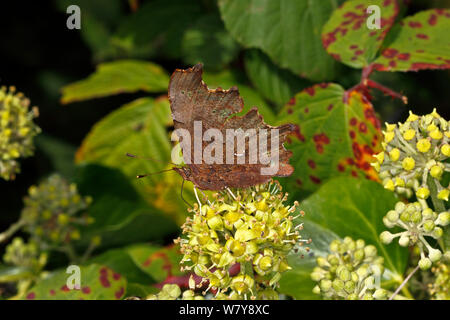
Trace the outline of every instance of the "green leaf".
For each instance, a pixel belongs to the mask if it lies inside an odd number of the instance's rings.
[[[174,171],[151,175],[142,179],[136,179],[136,175],[155,173],[163,170],[172,168],[171,162],[171,151],[172,147],[170,143],[169,127],[172,122],[168,98],[163,98],[155,100],[151,98],[143,98],[134,101],[116,110],[97,123],[85,139],[77,153],[76,160],[79,163],[83,162],[94,163],[118,169],[123,172],[125,176],[132,180],[133,185],[151,206],[171,216],[179,223],[184,223],[186,207],[180,196],[182,178]],[[150,158],[149,160],[126,157],[127,153],[135,154],[143,158]],[[187,199],[192,199],[187,189],[183,196]]]
[[[386,45],[380,56],[374,63],[374,69],[382,71],[416,71],[424,69],[450,69],[450,9],[434,9],[432,10],[422,11],[401,21],[399,26],[395,30],[395,36],[393,40]]]
[[[131,51],[154,51],[153,55],[158,54],[166,59],[169,58],[180,58],[182,55],[182,43],[184,34],[202,15],[202,9],[200,1],[170,0],[156,0],[158,1],[146,2],[140,7],[137,12],[130,15],[120,23],[118,30],[115,37],[117,41],[127,43]]]
[[[341,7],[333,12],[332,16],[324,26],[322,32],[322,42],[328,53],[337,60],[345,64],[355,68],[362,68],[368,66],[376,57],[378,51],[387,33],[392,26],[399,11],[399,8],[396,0],[374,0],[369,3],[363,0],[348,0]],[[379,7],[381,18],[380,29],[369,29],[367,25],[370,21],[370,17],[375,13],[367,13],[367,9],[369,5],[375,5]]]
[[[280,292],[288,294],[297,299],[303,299],[320,298],[311,292],[315,284],[310,278],[310,274],[315,265],[315,256],[326,256],[329,252],[329,243],[334,239],[348,236],[354,239],[362,239],[368,244],[376,245],[379,256],[384,257],[387,270],[384,275],[387,279],[392,279],[401,282],[408,260],[408,250],[396,244],[383,245],[379,239],[379,234],[386,229],[382,220],[387,211],[391,210],[397,201],[393,193],[385,189],[376,182],[345,177],[331,179],[315,193],[301,203],[301,209],[305,211],[305,216],[297,221],[297,223],[304,223],[305,228],[302,234],[305,239],[312,238],[311,249],[311,255],[302,258],[297,254],[288,255],[288,260],[293,269],[284,274],[280,282]]]
[[[307,221],[302,232],[302,237],[305,239],[314,239],[309,246],[311,252],[302,256],[301,252],[288,254],[288,262],[292,269],[281,275],[279,292],[290,296],[295,299],[312,300],[320,299],[320,296],[311,292],[316,284],[311,278],[311,273],[316,265],[316,258],[319,256],[326,256],[329,252],[329,245],[333,239],[340,238],[330,230],[323,227],[311,221]]]
[[[297,94],[293,100],[285,106],[279,118],[280,123],[291,122],[299,127],[287,147],[294,152],[290,162],[294,165],[295,171],[291,176],[281,181],[290,193],[300,198],[307,192],[313,192],[325,181],[335,176],[342,175],[350,175],[377,179],[377,174],[370,165],[373,160],[373,153],[379,152],[381,139],[380,124],[374,113],[372,105],[357,91],[347,92],[338,84],[321,84],[308,88]]]
[[[78,300],[82,299],[89,300],[115,300],[123,298],[126,290],[126,280],[121,275],[114,272],[110,269],[104,266],[94,264],[84,267],[80,267],[80,271],[81,289],[71,289],[67,288],[67,282],[71,274],[66,273],[66,269],[52,273],[48,278],[38,281],[36,285],[27,292],[26,299],[31,300]]]
[[[149,275],[158,282],[162,282],[169,277],[174,276],[179,276],[184,274],[180,270],[180,263],[182,256],[177,247],[173,246],[163,247],[164,248],[148,245],[138,245],[130,247],[127,251],[137,266],[143,271]]]
[[[101,247],[108,247],[122,245],[140,241],[158,240],[169,234],[177,233],[177,227],[170,218],[166,216],[163,212],[145,202],[140,195],[133,187],[127,178],[123,173],[118,170],[97,165],[92,164],[80,167],[76,175],[79,189],[83,195],[89,195],[93,198],[93,202],[89,208],[88,212],[90,216],[94,218],[94,223],[82,229],[83,240],[85,244],[94,236],[101,236],[102,240]]]
[[[283,105],[298,92],[310,84],[309,82],[296,76],[288,70],[279,68],[262,51],[255,49],[246,51],[245,57],[245,68],[248,76],[252,83],[265,98],[279,105]]]
[[[223,24],[219,16],[215,14],[209,14],[200,17],[192,27],[185,31],[182,41],[182,45],[183,59],[185,63],[193,65],[200,62],[204,64],[205,68],[218,70],[222,69],[236,57],[239,51],[239,46],[224,28]]]
[[[302,1],[282,0],[278,1],[268,0],[241,0],[237,1],[219,0],[219,8],[226,27],[232,35],[236,39],[244,46],[248,48],[258,48],[264,51],[275,63],[281,67],[289,69],[298,75],[316,81],[334,78],[336,65],[332,58],[328,56],[322,45],[320,38],[320,33],[323,25],[337,5],[337,1],[333,0],[309,1]]]
[[[354,239],[361,239],[376,246],[379,254],[385,258],[385,266],[393,272],[395,276],[401,277],[406,267],[408,254],[408,250],[394,243],[387,245],[382,244],[378,234],[386,230],[382,220],[385,214],[394,207],[398,200],[393,193],[387,190],[380,184],[373,181],[346,177],[340,177],[331,180],[320,188],[317,192],[302,202],[301,207],[306,213],[305,218],[305,224],[311,221],[333,231],[340,237],[350,236]]]
[[[135,60],[121,60],[117,61],[99,64],[96,71],[87,78],[63,87],[61,101],[63,104],[95,98],[103,97],[121,93],[130,93],[142,90],[149,92],[163,92],[167,90],[169,78],[164,69],[153,63]]]
[[[265,122],[272,125],[276,120],[275,114],[270,107],[264,100],[259,93],[247,85],[245,83],[245,76],[234,70],[228,70],[218,73],[211,73],[205,72],[203,75],[203,79],[210,89],[220,87],[224,89],[228,89],[234,86],[238,87],[240,95],[244,101],[244,110],[239,114],[246,114],[252,107],[257,106],[260,114],[263,115]]]

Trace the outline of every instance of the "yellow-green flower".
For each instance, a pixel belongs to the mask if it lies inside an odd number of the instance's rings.
[[[27,157],[32,155],[34,151],[33,142],[33,137],[39,133],[40,129],[33,121],[38,115],[38,111],[37,107],[29,108],[30,102],[22,93],[16,93],[16,89],[11,86],[8,90],[5,86],[0,89],[0,177],[6,180],[15,179],[15,174],[20,171],[18,159],[22,157]]]
[[[372,245],[366,245],[364,241],[360,239],[356,241],[349,237],[345,237],[343,241],[337,240],[332,241],[329,247],[331,253],[325,257],[318,257],[316,261],[317,266],[312,270],[311,277],[317,284],[312,291],[317,294],[321,294],[324,298],[331,299],[364,300],[386,299],[388,293],[376,284],[375,277],[380,278],[384,271],[384,258],[377,256],[377,249]]]
[[[176,240],[180,245],[183,256],[182,262],[184,270],[193,270],[197,275],[209,280],[209,286],[207,292],[210,288],[217,289],[215,299],[253,299],[263,296],[274,297],[273,291],[276,287],[282,273],[290,268],[286,259],[287,254],[293,249],[298,250],[307,240],[301,240],[300,232],[302,225],[294,222],[302,213],[294,218],[293,213],[297,210],[298,202],[291,206],[286,205],[287,194],[282,194],[280,184],[276,181],[246,189],[227,190],[214,194],[213,201],[194,207],[193,216],[188,218],[182,227],[185,237]],[[236,275],[229,274],[229,269],[238,262],[241,271]]]
[[[377,160],[373,165],[378,172],[385,188],[404,195],[408,198],[415,194],[420,199],[426,199],[432,190],[436,190],[442,200],[448,201],[447,190],[448,186],[441,186],[441,179],[444,173],[450,171],[450,164],[448,160],[450,156],[450,147],[449,143],[450,135],[450,124],[434,110],[430,115],[418,116],[411,113],[406,122],[395,125],[387,124],[384,140],[382,144],[384,151],[375,156]],[[429,186],[430,182],[435,186]]]
[[[75,184],[70,184],[57,174],[51,176],[37,186],[30,186],[28,196],[24,198],[24,208],[21,214],[21,221],[23,222],[25,231],[27,231],[35,241],[41,245],[47,244],[56,245],[69,242],[80,239],[80,235],[79,226],[91,224],[93,221],[85,212],[92,200],[90,197],[81,197]]]

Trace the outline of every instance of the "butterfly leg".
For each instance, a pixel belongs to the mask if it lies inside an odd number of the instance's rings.
[[[199,205],[200,213],[202,209],[202,205],[199,199],[197,191],[197,189],[194,185],[194,193]]]
[[[203,196],[203,200],[207,202],[209,206],[211,206],[211,202],[209,200],[207,195],[200,189],[199,190],[200,192]]]
[[[230,194],[235,201],[237,201],[237,198],[233,193],[230,188],[226,187],[226,189]],[[245,209],[245,206],[239,201],[240,206]]]

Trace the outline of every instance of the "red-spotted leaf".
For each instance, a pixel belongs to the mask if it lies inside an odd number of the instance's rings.
[[[434,9],[420,12],[401,21],[399,26],[395,30],[397,33],[395,37],[383,50],[380,56],[374,63],[374,69],[382,71],[416,71],[424,69],[450,69],[450,9]]]
[[[175,276],[179,276],[184,274],[180,270],[180,263],[182,256],[177,247],[175,246],[160,247],[147,245],[137,245],[127,249],[128,253],[136,265],[143,271],[148,274],[157,282],[161,282]]]
[[[80,267],[80,288],[69,289],[67,283],[69,279],[69,284],[74,284],[70,278],[75,273],[66,273],[66,270],[57,271],[46,278],[37,282],[37,284],[28,291],[25,298],[29,300],[115,300],[124,298],[127,283],[125,278],[111,269],[107,267],[95,264],[84,267]]]
[[[399,10],[396,0],[373,0],[369,2],[364,0],[351,0],[346,2],[340,7],[334,11],[331,17],[322,29],[322,41],[327,52],[337,60],[352,67],[358,68],[362,68],[370,64],[376,57],[376,55],[387,33],[393,24]],[[370,29],[367,25],[368,18],[376,12],[368,13],[367,8],[371,5],[375,5],[379,7],[381,11],[380,22],[380,29]]]
[[[324,83],[306,89],[295,96],[284,108],[281,115],[281,122],[288,122],[296,124],[298,128],[296,135],[291,137],[290,143],[287,147],[294,152],[291,161],[295,168],[294,174],[284,180],[290,193],[296,194],[296,190],[303,190],[298,196],[303,196],[308,192],[313,192],[324,182],[332,177],[340,175],[349,175],[376,179],[377,175],[370,164],[373,154],[380,151],[380,124],[374,113],[372,105],[357,91],[347,92],[338,84],[328,84]]]

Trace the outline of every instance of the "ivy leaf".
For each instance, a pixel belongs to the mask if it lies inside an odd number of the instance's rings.
[[[327,54],[320,41],[320,31],[332,12],[337,6],[337,1],[333,0],[311,1],[298,1],[284,0],[280,1],[264,0],[241,0],[237,1],[219,0],[219,8],[226,27],[234,38],[247,48],[258,48],[265,52],[276,64],[283,68],[288,68],[296,74],[314,81],[334,78],[335,74],[335,62]]]
[[[314,192],[320,184],[332,177],[339,175],[350,175],[377,179],[377,175],[370,164],[373,160],[372,154],[380,151],[381,134],[379,121],[376,117],[372,105],[357,91],[347,92],[339,85],[323,83],[306,89],[295,96],[284,108],[280,116],[280,123],[290,122],[297,125],[296,135],[291,138],[288,148],[294,152],[290,162],[294,165],[295,171],[291,176],[283,180],[287,190],[300,198],[299,188],[304,192]]]
[[[273,63],[268,56],[261,51],[256,49],[246,50],[245,57],[245,66],[246,72],[252,83],[265,98],[279,105],[283,105],[288,102],[291,97],[302,89],[308,86],[309,82],[294,75],[291,71],[280,68]]]
[[[381,71],[416,71],[426,69],[450,69],[450,32],[450,9],[434,9],[432,10],[422,11],[412,16],[403,19],[395,31],[395,36],[393,40],[386,45],[380,56],[374,63],[374,69]]]
[[[295,253],[291,252],[288,256],[288,262],[292,269],[282,274],[282,279],[281,277],[279,292],[290,296],[295,299],[310,300],[320,299],[320,295],[314,294],[312,290],[316,284],[311,278],[311,274],[316,264],[316,258],[319,256],[326,256],[329,252],[329,245],[332,240],[340,238],[330,230],[310,221],[305,222],[301,235],[305,239],[314,239],[308,247],[310,248],[310,253],[303,256],[299,253]]]
[[[157,282],[161,282],[173,276],[179,276],[184,274],[180,270],[180,263],[182,256],[177,247],[173,245],[161,248],[161,247],[146,245],[138,245],[130,247],[127,251],[137,266],[143,271],[152,277]]]
[[[62,94],[61,103],[65,104],[73,102],[102,97],[126,92],[130,93],[142,90],[149,92],[163,92],[167,90],[169,78],[166,72],[159,66],[153,63],[135,60],[120,60],[118,61],[110,62],[99,64],[96,71],[87,78],[65,86],[62,90]]]
[[[172,122],[169,105],[167,98],[162,98],[155,100],[151,98],[143,98],[134,101],[114,111],[98,122],[84,140],[76,155],[76,163],[94,163],[120,170],[128,179],[132,179],[132,184],[152,207],[164,212],[180,223],[184,223],[186,207],[180,196],[182,178],[174,171],[151,175],[143,179],[136,179],[136,175],[154,173],[171,168],[171,149],[170,138],[168,130]],[[126,156],[127,153],[135,154],[145,159],[133,159]],[[187,199],[193,199],[187,187],[183,195]],[[163,174],[165,179],[160,179]]]
[[[83,240],[82,244],[86,244],[94,236],[101,236],[101,247],[108,247],[122,245],[132,243],[138,241],[145,241],[158,240],[177,231],[177,226],[164,212],[154,207],[149,205],[133,187],[125,175],[118,170],[97,165],[92,164],[79,167],[77,174],[77,182],[79,189],[82,194],[89,195],[93,198],[93,202],[89,208],[88,214],[94,219],[94,223],[82,229]]]
[[[281,277],[281,292],[289,294],[296,298],[311,298],[307,294],[312,291],[315,284],[309,277],[313,267],[315,266],[314,257],[325,256],[328,252],[328,244],[337,237],[342,238],[349,236],[354,239],[363,239],[367,244],[371,244],[377,247],[378,254],[385,259],[384,265],[388,270],[383,276],[401,282],[408,258],[408,250],[394,243],[387,246],[381,243],[378,235],[386,229],[382,221],[383,216],[394,207],[397,200],[393,193],[385,189],[379,184],[373,181],[343,177],[339,177],[330,180],[315,193],[301,203],[300,207],[306,214],[298,223],[303,222],[305,227],[305,238],[312,237],[311,247],[313,255],[301,259],[298,254],[289,256],[289,261],[294,268]]]
[[[71,274],[66,273],[66,270],[57,271],[53,273],[48,277],[42,280],[38,281],[36,285],[27,292],[26,299],[31,300],[79,300],[83,299],[88,300],[107,300],[122,299],[124,296],[127,282],[121,275],[104,266],[94,264],[80,267],[80,272],[81,288],[68,289],[67,282]]]
[[[328,53],[337,60],[345,64],[355,68],[362,68],[368,66],[376,57],[376,55],[387,33],[392,26],[399,11],[399,8],[396,0],[374,0],[369,3],[363,0],[351,0],[345,2],[340,8],[334,11],[331,17],[324,26],[322,32],[322,42]],[[381,9],[380,29],[369,29],[366,24],[371,14],[366,11],[369,5],[376,5]]]
[[[185,31],[182,41],[183,60],[188,64],[195,64],[200,62],[204,64],[205,68],[218,70],[222,69],[236,57],[239,51],[239,46],[224,28],[223,24],[220,18],[217,14],[207,14],[199,18],[196,22],[194,26]]]

